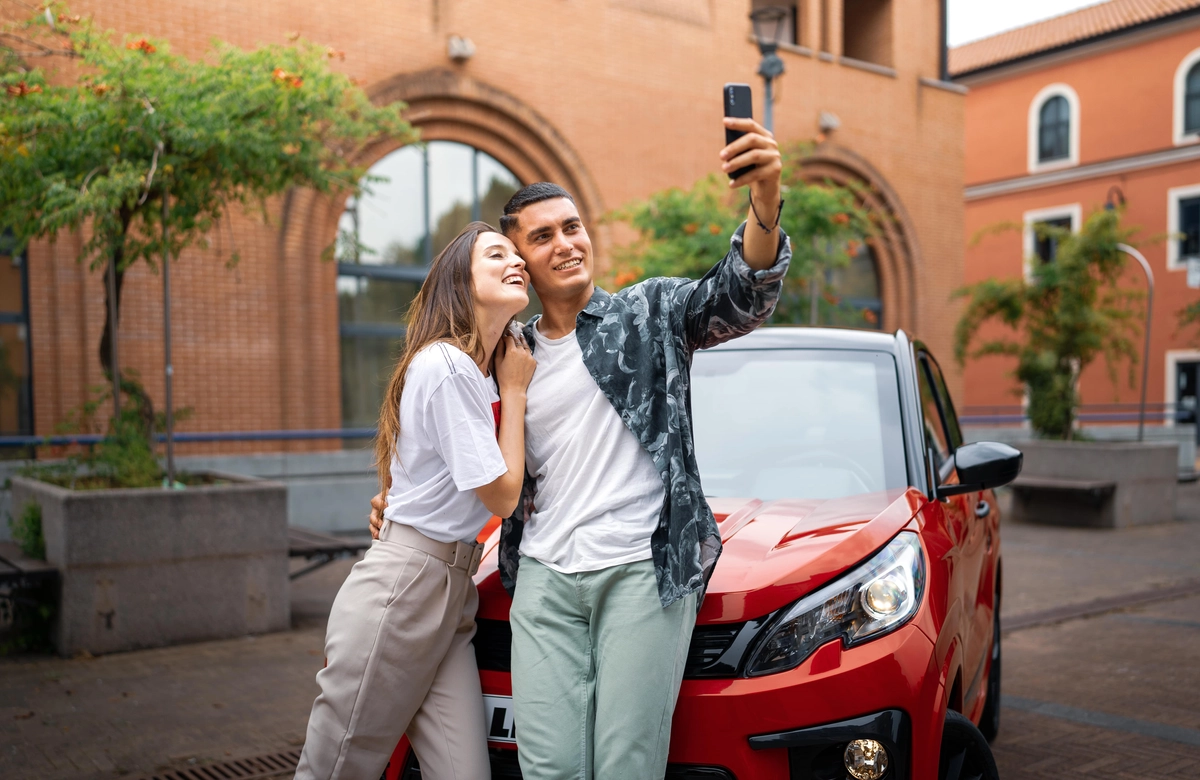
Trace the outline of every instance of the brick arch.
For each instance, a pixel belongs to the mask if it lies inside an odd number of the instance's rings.
[[[810,181],[827,180],[842,186],[853,186],[858,191],[861,204],[879,219],[879,233],[868,240],[877,260],[883,308],[882,330],[891,331],[901,328],[914,333],[918,328],[916,281],[920,276],[921,255],[916,240],[916,232],[911,219],[894,189],[872,165],[854,152],[829,144],[823,144],[804,160],[802,167],[804,178]]]

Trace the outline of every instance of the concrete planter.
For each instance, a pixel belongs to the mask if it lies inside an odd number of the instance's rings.
[[[25,477],[12,477],[12,506],[21,507],[32,500],[41,506],[48,561],[61,571],[61,602],[54,641],[60,654],[68,656],[84,650],[95,654],[281,630],[289,626],[288,546],[286,486],[276,483],[218,474],[230,483],[181,490],[137,489],[74,491]]]
[[[1015,443],[1024,455],[1024,467],[1021,476],[1013,485],[1012,513],[1016,519],[1044,524],[1115,528],[1174,521],[1176,504],[1178,445],[1174,443],[1099,442],[1034,440]]]

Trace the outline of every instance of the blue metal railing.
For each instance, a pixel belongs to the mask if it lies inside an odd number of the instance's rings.
[[[173,439],[176,443],[306,440],[347,439],[369,439],[375,436],[375,428],[347,428],[343,429],[277,430],[230,432],[180,432],[174,434]],[[106,437],[98,434],[68,434],[45,436],[0,436],[0,447],[21,447],[83,445],[101,443]],[[159,433],[155,437],[158,442],[165,442],[165,434]]]

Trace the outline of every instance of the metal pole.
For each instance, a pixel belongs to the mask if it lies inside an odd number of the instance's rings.
[[[1143,441],[1147,385],[1149,366],[1149,360],[1154,284],[1153,274],[1150,265],[1141,253],[1135,248],[1122,242],[1117,248],[1137,260],[1146,276],[1148,287],[1148,295],[1146,311],[1145,336],[1143,355],[1143,364],[1141,394],[1139,409],[1138,438],[1139,442]]]
[[[765,86],[764,101],[764,128],[773,134],[773,77],[764,77]]]
[[[173,488],[175,483],[175,474],[173,444],[173,369],[171,347],[171,326],[170,281],[169,277],[170,257],[168,220],[169,216],[169,188],[164,176],[162,213],[163,225],[163,298],[164,326],[165,399],[167,488]]]
[[[118,348],[116,282],[116,258],[111,256],[107,276],[107,285],[109,304],[110,351],[113,404],[113,424],[115,428],[120,418],[120,376],[118,354]]]

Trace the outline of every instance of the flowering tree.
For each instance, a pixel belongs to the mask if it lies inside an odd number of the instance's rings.
[[[1028,395],[1028,414],[1032,427],[1042,437],[1058,439],[1072,439],[1076,409],[1079,404],[1078,377],[1098,357],[1104,356],[1112,381],[1117,382],[1116,366],[1127,358],[1131,386],[1137,355],[1133,339],[1139,334],[1137,302],[1143,299],[1142,293],[1117,286],[1124,267],[1124,255],[1117,245],[1128,241],[1132,231],[1121,226],[1119,210],[1101,210],[1088,217],[1080,233],[1039,224],[1038,232],[1058,242],[1054,261],[1037,263],[1028,279],[989,279],[959,290],[955,295],[969,300],[955,330],[955,355],[961,366],[967,358],[1001,354],[1018,359],[1015,375]],[[1017,337],[988,338],[972,348],[983,324],[998,321]]]
[[[715,174],[700,180],[688,190],[672,188],[617,210],[606,219],[630,224],[639,234],[637,241],[616,249],[609,285],[618,287],[656,276],[701,277],[728,252],[730,235],[745,218],[746,206],[728,191],[727,179]],[[854,188],[804,180],[802,166],[807,148],[796,145],[784,151],[782,226],[791,239],[794,254],[781,298],[771,321],[778,323],[800,323],[812,320],[814,276],[831,267],[845,265],[875,231],[874,221],[881,215],[868,214]],[[875,326],[874,312],[848,309],[831,288],[815,299],[822,321]]]
[[[106,299],[106,313],[119,314],[124,275],[139,260],[154,268],[166,249],[174,256],[189,245],[205,245],[205,235],[235,208],[254,208],[267,218],[267,199],[298,186],[322,192],[357,191],[365,170],[354,163],[363,148],[384,138],[414,140],[415,132],[400,116],[401,105],[375,106],[349,78],[330,69],[329,60],[345,54],[299,40],[249,51],[218,43],[201,61],[172,54],[164,41],[142,37],[118,38],[55,4],[0,32],[0,230],[12,231],[19,245],[65,232],[82,231],[85,239],[79,259],[95,268],[115,269],[115,297]],[[100,339],[99,358],[106,375],[112,376],[110,316]],[[70,70],[48,71],[28,64],[38,57],[72,59]],[[140,388],[114,385],[114,396]]]

